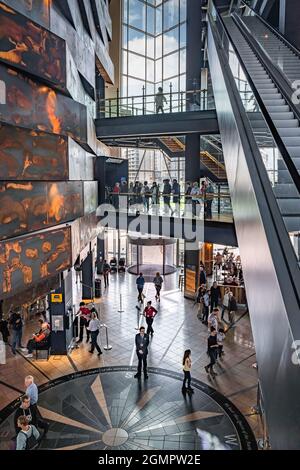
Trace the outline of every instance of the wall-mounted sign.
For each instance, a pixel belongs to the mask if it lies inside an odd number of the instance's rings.
[[[52,293],[51,296],[51,302],[54,303],[62,303],[63,301],[63,297],[62,293]]]

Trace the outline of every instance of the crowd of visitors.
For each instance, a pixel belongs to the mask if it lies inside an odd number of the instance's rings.
[[[200,187],[198,182],[187,182],[184,190],[176,179],[164,179],[162,185],[154,181],[151,185],[148,181],[141,182],[137,181],[128,185],[126,180],[119,181],[114,184],[113,188],[106,187],[106,202],[112,204],[116,209],[125,210],[133,208],[137,211],[147,213],[151,208],[156,214],[162,205],[165,214],[178,215],[176,216],[189,215],[197,218],[203,210],[207,219],[212,218],[212,205],[214,198],[214,187],[207,179],[203,180]]]

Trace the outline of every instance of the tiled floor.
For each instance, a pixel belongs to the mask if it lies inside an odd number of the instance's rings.
[[[192,301],[184,299],[177,287],[177,275],[166,276],[161,296],[161,303],[158,307],[159,313],[154,322],[155,333],[151,341],[148,359],[149,366],[162,368],[181,373],[181,358],[185,349],[191,349],[193,363],[192,376],[216,389],[231,400],[246,417],[257,438],[262,436],[260,418],[252,412],[251,407],[256,404],[257,382],[257,371],[251,367],[255,360],[255,353],[248,314],[243,316],[236,324],[236,328],[229,330],[224,344],[225,356],[220,366],[215,366],[219,376],[212,380],[205,372],[204,367],[208,362],[206,353],[207,343],[207,328],[197,318],[197,308]],[[145,323],[143,317],[137,316],[135,276],[128,274],[115,274],[110,276],[110,285],[97,305],[100,312],[101,321],[108,326],[109,342],[113,348],[109,351],[104,351],[100,359],[96,354],[92,355],[88,352],[89,347],[88,343],[82,343],[79,349],[74,349],[70,357],[54,356],[48,361],[27,359],[21,354],[13,355],[7,346],[7,363],[0,366],[0,410],[19,396],[24,387],[23,383],[25,375],[32,374],[39,385],[64,375],[97,367],[112,366],[130,366],[136,364],[134,341],[137,326]],[[144,292],[147,299],[152,299],[156,306],[154,285],[146,283]],[[36,322],[30,322],[26,327],[23,344],[36,328]],[[105,328],[101,332],[101,345],[105,345]],[[123,312],[118,312],[121,293]]]

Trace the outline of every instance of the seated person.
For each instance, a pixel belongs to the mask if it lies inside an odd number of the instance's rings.
[[[34,349],[43,349],[47,346],[49,345],[50,333],[50,328],[48,323],[47,322],[43,322],[40,320],[38,321],[43,323],[41,323],[41,328],[39,332],[39,333],[33,335],[33,338],[28,341],[27,346],[28,354],[24,356],[27,357],[31,357],[34,355],[32,354]]]

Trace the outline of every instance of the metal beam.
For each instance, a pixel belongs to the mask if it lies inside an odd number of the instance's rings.
[[[171,135],[184,135],[194,133],[203,134],[218,134],[219,130],[217,118],[215,109],[214,110],[200,111],[140,116],[134,116],[114,118],[104,118],[96,120],[96,131],[98,139],[134,137],[142,137],[153,136],[157,137]]]

